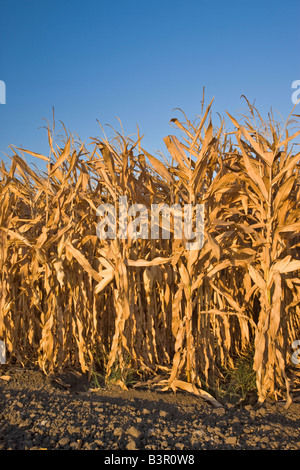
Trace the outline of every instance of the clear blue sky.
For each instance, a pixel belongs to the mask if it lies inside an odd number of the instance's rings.
[[[60,119],[72,133],[76,133],[87,142],[90,136],[103,136],[97,118],[103,125],[109,124],[120,130],[116,116],[122,121],[125,134],[135,134],[137,123],[144,136],[143,146],[151,152],[162,151],[167,154],[162,137],[174,132],[169,123],[171,118],[181,114],[173,108],[180,107],[191,119],[201,112],[202,86],[206,86],[206,104],[214,97],[214,112],[225,116],[225,110],[235,115],[244,107],[243,94],[265,115],[272,108],[286,117],[292,109],[291,94],[291,83],[300,78],[300,0],[205,1],[201,0],[104,1],[97,0],[1,0],[0,33],[0,79],[6,82],[6,105],[0,105],[0,159],[8,161],[3,152],[12,153],[7,147],[12,144],[48,155],[47,133],[42,128],[45,118],[51,121],[53,105],[57,123]]]

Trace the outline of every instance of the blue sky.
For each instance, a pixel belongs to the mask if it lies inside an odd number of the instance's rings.
[[[90,137],[103,135],[98,123],[111,125],[120,131],[120,126],[116,117],[120,118],[126,135],[136,134],[137,123],[145,136],[141,144],[150,152],[155,153],[159,150],[167,154],[162,137],[174,132],[169,122],[172,117],[182,117],[174,108],[182,108],[190,119],[201,113],[202,90],[205,85],[207,104],[214,97],[214,122],[218,124],[217,112],[224,116],[226,110],[236,116],[246,104],[240,97],[244,93],[250,101],[254,102],[264,117],[271,108],[286,118],[292,108],[292,82],[300,78],[300,33],[299,26],[300,0],[276,1],[251,1],[155,0],[149,1],[55,0],[1,0],[0,35],[0,79],[6,83],[6,105],[0,105],[0,159],[9,162],[4,153],[13,154],[7,147],[11,144],[49,155],[44,119],[51,120],[54,106],[57,126],[61,120],[70,132],[77,133],[87,144]],[[28,162],[35,161],[26,156]]]

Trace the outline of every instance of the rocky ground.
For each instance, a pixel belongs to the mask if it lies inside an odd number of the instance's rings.
[[[162,392],[149,389],[131,389],[127,391],[116,388],[93,390],[86,377],[74,372],[65,373],[55,377],[47,377],[38,370],[0,366],[0,450],[54,449],[93,450],[171,450],[177,451],[186,450],[193,451],[205,449],[257,449],[300,450],[300,402],[294,402],[287,410],[282,402],[246,405],[235,405],[228,403],[221,408],[217,408],[200,398],[183,392],[177,393]]]

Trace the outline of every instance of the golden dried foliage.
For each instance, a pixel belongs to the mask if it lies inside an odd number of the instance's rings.
[[[67,134],[63,148],[54,147],[54,137],[49,126],[48,135],[51,154],[49,159],[33,152],[16,149],[9,169],[2,163],[0,171],[0,339],[5,341],[10,357],[24,364],[34,360],[46,373],[71,365],[89,371],[100,356],[105,358],[104,363],[107,380],[116,368],[120,371],[119,383],[124,387],[123,375],[130,359],[130,368],[162,379],[156,381],[168,389],[182,388],[214,401],[203,389],[203,385],[210,386],[220,377],[220,367],[232,366],[235,358],[254,343],[254,368],[259,399],[263,401],[268,396],[276,398],[286,392],[289,400],[293,382],[289,374],[292,341],[299,338],[300,264],[300,213],[299,156],[293,144],[300,131],[289,135],[291,120],[281,129],[272,117],[266,123],[251,105],[242,125],[230,116],[235,131],[226,133],[223,120],[217,129],[211,123],[211,102],[198,122],[172,120],[182,136],[169,135],[164,140],[172,161],[168,165],[142,149],[140,139],[136,142],[117,133],[113,140],[92,139],[93,150],[89,151]],[[131,239],[100,240],[97,236],[97,207],[106,202],[118,210],[119,196],[127,196],[128,205],[143,204],[150,210],[151,204],[204,204],[204,244],[201,250],[186,250],[185,239]],[[48,173],[44,174],[33,171],[17,151],[48,161]]]

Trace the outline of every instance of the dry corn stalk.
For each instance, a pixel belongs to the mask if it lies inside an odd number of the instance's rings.
[[[115,375],[117,382],[125,387],[127,370],[131,368],[141,375],[165,374],[157,383],[174,390],[179,387],[199,393],[203,383],[213,386],[220,376],[220,368],[229,365],[254,342],[255,348],[254,362],[259,398],[277,397],[290,390],[290,345],[300,335],[299,306],[300,289],[299,278],[300,260],[299,153],[294,152],[293,143],[300,131],[290,135],[287,126],[281,131],[272,120],[265,124],[257,113],[261,129],[257,128],[255,110],[249,104],[250,114],[243,125],[234,120],[236,143],[224,129],[224,123],[214,129],[210,118],[211,102],[198,122],[172,120],[182,134],[180,138],[170,135],[164,139],[171,158],[169,165],[142,149],[140,141],[134,142],[117,133],[112,141],[93,139],[94,149],[89,152],[81,142],[77,143],[67,134],[62,148],[55,143],[54,135],[49,126],[48,133],[51,156],[50,160],[33,152],[16,149],[9,169],[2,163],[0,170],[0,339],[5,341],[9,355],[24,364],[34,361],[46,372],[73,364],[88,372],[98,361],[104,365],[107,381]],[[160,234],[156,240],[127,238],[100,240],[97,236],[97,206],[110,203],[118,212],[120,196],[127,196],[128,205],[142,204],[150,210],[152,204],[204,204],[204,246],[199,250],[186,250],[186,239],[164,239]],[[47,175],[33,171],[18,151],[48,161]]]

